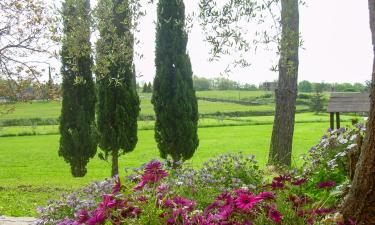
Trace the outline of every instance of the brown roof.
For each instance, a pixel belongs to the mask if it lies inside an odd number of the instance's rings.
[[[370,108],[370,98],[368,93],[331,93],[331,95],[327,109],[327,112],[369,112]]]

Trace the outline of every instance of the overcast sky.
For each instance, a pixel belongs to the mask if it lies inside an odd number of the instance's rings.
[[[371,37],[369,25],[367,0],[306,0],[308,7],[300,7],[300,24],[301,34],[304,41],[304,49],[300,50],[299,80],[307,80],[317,82],[363,82],[370,79],[372,66],[372,54]],[[155,73],[154,60],[154,54],[156,6],[148,7],[148,15],[143,19],[140,27],[141,31],[138,35],[142,42],[138,49],[144,56],[141,60],[136,60],[137,72],[142,74],[138,81],[152,81]],[[203,41],[202,31],[199,26],[195,26],[189,36],[188,50],[192,63],[194,75],[206,77],[216,77],[223,71],[229,61],[223,61],[215,63],[208,62],[208,55],[209,47]],[[271,51],[251,57],[252,67],[234,71],[229,78],[237,81],[258,84],[263,81],[271,81],[277,79],[278,74],[269,70],[277,58]],[[199,0],[185,0],[187,13],[197,9]]]

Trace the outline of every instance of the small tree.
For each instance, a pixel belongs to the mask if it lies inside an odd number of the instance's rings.
[[[153,88],[151,82],[149,82],[148,85],[148,93],[152,93]]]
[[[324,111],[324,97],[322,93],[323,92],[319,92],[317,90],[311,98],[310,106],[310,110],[318,114]]]
[[[105,153],[105,159],[110,153],[112,156],[112,176],[118,175],[118,159],[120,155],[133,151],[138,141],[137,134],[137,119],[140,109],[140,104],[135,83],[135,77],[133,63],[133,51],[134,39],[131,31],[132,25],[132,13],[131,13],[128,0],[101,0],[98,5],[98,10],[100,39],[97,44],[98,82],[99,86],[98,91],[99,100],[98,115],[98,128],[100,135],[100,140],[99,145]]]
[[[298,85],[298,91],[301,92],[312,92],[313,90],[313,84],[312,86],[311,82],[304,80],[305,81],[301,81]]]
[[[149,92],[148,89],[148,84],[146,83],[144,83],[142,90],[143,93],[148,93]]]
[[[93,61],[91,55],[90,30],[90,4],[89,0],[66,0],[63,4],[62,10],[64,26],[64,34],[61,55],[61,65],[62,83],[62,104],[60,124],[60,142],[59,155],[63,157],[71,165],[71,172],[74,177],[82,177],[87,173],[86,166],[90,158],[94,157],[96,153],[97,143],[95,123],[95,104],[96,100],[95,89],[91,69]]]
[[[193,87],[191,63],[189,57],[186,52],[186,47],[188,38],[185,29],[185,9],[183,1],[179,0],[159,0],[157,8],[157,12],[156,57],[155,61],[156,67],[156,74],[153,87],[153,92],[152,101],[156,115],[155,132],[155,136],[162,159],[170,155],[174,163],[181,160],[186,160],[192,157],[199,143],[197,134],[198,112],[198,108],[197,101]]]

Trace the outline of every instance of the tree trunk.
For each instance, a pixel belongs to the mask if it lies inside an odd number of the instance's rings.
[[[351,219],[356,221],[360,225],[375,225],[375,88],[372,86],[371,95],[371,101],[369,121],[368,121],[366,137],[356,169],[351,189],[343,205],[343,214],[345,219]],[[369,0],[370,21],[370,25],[372,33],[373,51],[375,56],[375,0]],[[375,82],[375,57],[374,59],[372,78],[372,84]]]
[[[298,59],[299,41],[299,17],[298,0],[282,0],[281,2],[282,10],[281,15],[282,31],[282,35],[280,43],[279,78],[277,87],[275,92],[276,96],[276,103],[275,116],[269,155],[269,164],[291,165],[291,157],[294,128],[296,105],[298,73],[298,67],[299,63]]]
[[[118,157],[119,150],[117,149],[118,150],[113,150],[112,153],[112,175],[111,173],[112,177],[113,177],[117,175],[118,175],[119,172],[117,171],[119,170],[118,167],[119,167],[118,165],[118,161],[119,155]]]

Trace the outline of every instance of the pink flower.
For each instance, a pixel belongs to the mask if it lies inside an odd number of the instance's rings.
[[[146,196],[142,195],[143,196],[139,196],[137,200],[140,202],[148,203],[147,202],[148,200]]]
[[[81,223],[85,223],[89,218],[89,214],[87,210],[84,209],[82,210],[78,213],[78,222]]]
[[[92,218],[88,219],[86,223],[89,225],[93,225],[100,224],[104,223],[106,219],[106,215],[104,209],[100,208],[99,208],[94,211],[94,216]]]
[[[322,208],[320,209],[316,209],[312,211],[312,214],[319,215],[323,215],[330,214],[336,211],[335,209],[326,209]]]
[[[140,183],[136,185],[133,189],[137,191],[138,191],[142,190],[147,183],[145,181],[141,181]]]
[[[112,195],[105,194],[104,193],[103,198],[102,202],[99,205],[99,207],[104,208],[102,209],[109,208],[113,208],[117,205],[117,201],[115,199],[114,200]]]
[[[308,181],[306,180],[308,179],[303,178],[292,182],[292,185],[297,186],[299,186]]]
[[[260,192],[262,193],[258,194],[258,197],[263,200],[275,199],[275,197],[273,193],[269,192]]]
[[[291,176],[288,174],[284,175],[281,175],[277,177],[276,176],[273,180],[279,183],[281,183],[285,181],[289,181],[291,180]]]
[[[327,182],[322,182],[318,184],[317,183],[317,188],[322,189],[326,188],[330,188],[336,186],[336,182],[334,181],[325,181]]]
[[[112,190],[112,194],[117,194],[119,193],[121,189],[121,184],[120,179],[117,175],[115,178],[115,185],[114,185]]]
[[[277,210],[273,207],[272,206],[269,210],[268,214],[268,218],[275,222],[276,224],[280,224],[282,219],[282,214]]]
[[[284,183],[276,181],[273,181],[271,185],[271,186],[273,190],[278,189],[283,189],[285,187]]]
[[[249,195],[244,194],[240,194],[235,201],[236,205],[239,209],[247,211],[248,210],[252,209],[256,203],[260,202],[261,200],[260,198]]]
[[[163,193],[167,191],[169,187],[167,187],[169,186],[165,184],[161,184],[157,189],[158,194],[159,193]]]
[[[218,216],[218,219],[223,220],[227,220],[229,218],[233,211],[233,209],[231,205],[225,205],[220,208],[220,211],[217,216]]]

